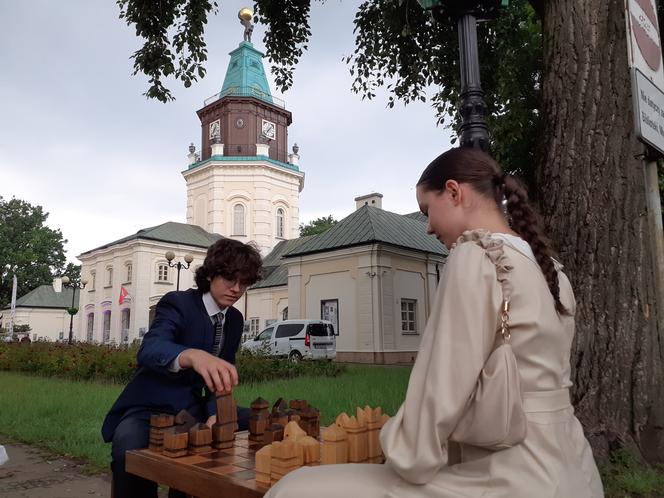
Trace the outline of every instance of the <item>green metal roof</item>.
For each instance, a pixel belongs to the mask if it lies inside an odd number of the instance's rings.
[[[16,308],[44,308],[67,309],[71,306],[73,289],[69,288],[62,288],[62,292],[58,293],[54,290],[52,285],[45,284],[34,289],[16,300]],[[74,300],[74,307],[78,307],[80,292],[76,292]],[[9,305],[8,307],[4,309],[9,309]]]
[[[258,289],[282,286],[288,285],[288,270],[285,264],[277,267],[265,268],[266,276],[261,280],[251,287],[251,289]]]
[[[288,252],[295,249],[317,235],[310,235],[293,239],[280,241],[273,249],[263,260],[263,266],[264,278],[251,287],[251,289],[267,288],[272,287],[287,285],[288,281],[288,274],[287,269],[282,260],[283,255]]]
[[[253,96],[269,103],[273,103],[272,97],[262,61],[264,54],[254,48],[250,42],[242,41],[239,46],[229,54],[231,56],[220,95],[244,95]]]
[[[212,161],[237,162],[256,161],[263,160],[281,168],[298,172],[300,171],[297,165],[282,162],[263,155],[249,156],[230,156],[214,155],[207,159],[194,163],[188,166],[188,170],[197,168]]]
[[[428,218],[421,211],[417,211],[415,212],[406,214],[405,216],[409,218],[417,220],[425,224],[425,226],[428,222]]]
[[[207,248],[222,236],[218,234],[208,232],[199,226],[195,225],[175,222],[167,222],[156,226],[142,229],[131,235],[117,240],[80,254],[85,255],[101,249],[107,248],[122,243],[134,240],[149,240],[186,245],[203,248]]]
[[[413,250],[443,255],[447,255],[447,250],[434,236],[426,234],[426,223],[410,215],[402,215],[365,205],[334,225],[326,231],[313,237],[297,247],[284,254],[284,257],[289,257],[362,245],[372,243],[382,243]]]

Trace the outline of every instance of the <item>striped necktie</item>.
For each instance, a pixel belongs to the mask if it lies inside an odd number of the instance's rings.
[[[219,356],[223,345],[224,339],[223,329],[224,323],[224,315],[221,311],[214,316],[215,337],[213,345],[213,349],[212,354],[215,356]]]

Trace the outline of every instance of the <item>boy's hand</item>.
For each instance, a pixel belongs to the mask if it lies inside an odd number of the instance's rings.
[[[238,384],[238,377],[236,367],[228,362],[212,355],[202,350],[193,348],[184,350],[180,355],[179,360],[181,368],[192,368],[202,376],[207,386],[210,391],[218,394],[231,391],[233,387]]]

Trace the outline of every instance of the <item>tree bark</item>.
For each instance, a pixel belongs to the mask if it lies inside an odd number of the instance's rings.
[[[630,75],[628,65],[624,0],[549,0],[544,3],[542,22],[544,51],[543,96],[544,135],[538,157],[538,186],[542,214],[549,234],[575,290],[577,302],[576,323],[577,328],[572,357],[573,402],[597,457],[601,462],[617,447],[631,447],[651,462],[664,461],[664,340],[657,324],[657,306],[651,233],[648,228],[644,161],[636,157],[645,151],[634,133]]]

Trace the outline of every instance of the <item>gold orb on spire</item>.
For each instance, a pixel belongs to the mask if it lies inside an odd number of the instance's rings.
[[[240,20],[249,21],[253,18],[253,11],[251,8],[245,7],[239,10],[238,17]]]

